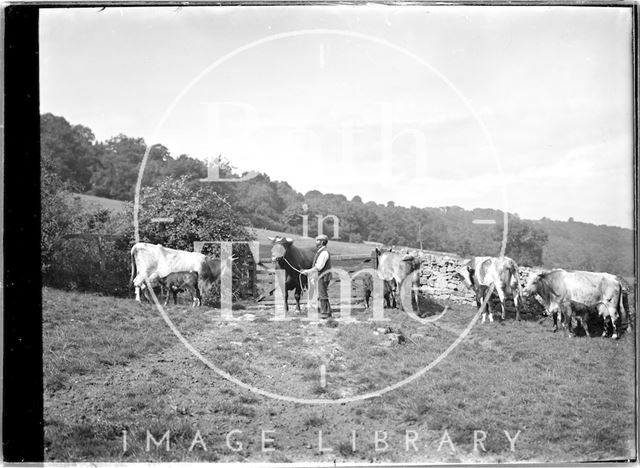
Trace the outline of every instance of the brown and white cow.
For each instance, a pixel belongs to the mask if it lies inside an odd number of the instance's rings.
[[[522,295],[518,272],[518,267],[515,261],[508,257],[475,257],[467,261],[463,269],[459,270],[466,286],[474,290],[476,297],[476,303],[479,309],[484,299],[488,303],[483,313],[482,322],[484,323],[488,314],[490,322],[494,321],[488,294],[492,284],[499,297],[501,305],[501,317],[503,321],[506,316],[504,301],[507,293],[512,295],[516,309],[516,319],[520,320],[519,306]]]
[[[176,272],[188,272],[192,271],[197,273],[199,281],[208,287],[222,275],[227,270],[228,262],[222,262],[218,259],[208,259],[204,254],[196,252],[190,252],[168,248],[158,244],[142,243],[136,243],[131,250],[131,275],[130,280],[135,288],[136,300],[140,302],[140,291],[146,287],[145,282],[149,282],[152,285],[157,284],[158,280]],[[233,261],[233,257],[229,260]]]
[[[380,277],[386,282],[394,280],[401,298],[400,305],[403,306],[403,293],[410,284],[412,294],[411,299],[419,308],[419,272],[421,263],[419,259],[411,255],[392,251],[382,251],[376,248],[377,264],[377,270]]]
[[[587,335],[590,336],[587,321],[589,310],[595,308],[605,321],[603,336],[608,336],[609,321],[613,329],[613,338],[617,339],[620,335],[619,331],[620,325],[628,322],[627,314],[624,307],[622,286],[615,276],[607,273],[600,273],[580,271],[567,271],[558,269],[537,274],[530,278],[523,292],[527,296],[536,294],[542,298],[548,311],[553,314],[559,313],[563,315],[565,328],[572,332],[572,321],[575,312],[576,321],[580,321]]]

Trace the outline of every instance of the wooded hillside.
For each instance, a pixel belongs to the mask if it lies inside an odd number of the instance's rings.
[[[453,253],[463,256],[476,255],[495,255],[499,253],[502,237],[503,214],[500,210],[488,209],[466,210],[456,206],[419,208],[397,206],[390,200],[386,205],[364,201],[358,195],[349,200],[341,194],[326,194],[313,190],[303,194],[296,191],[287,182],[271,180],[266,173],[249,180],[232,184],[211,183],[211,193],[232,207],[241,223],[247,226],[302,234],[306,222],[310,237],[318,233],[318,219],[323,218],[323,232],[336,239],[352,242],[375,241],[390,245],[406,246]],[[102,142],[96,140],[91,130],[81,125],[71,125],[62,117],[44,113],[41,117],[41,151],[43,158],[50,160],[55,172],[71,189],[85,194],[126,201],[133,201],[136,179],[147,146],[143,139],[119,135]],[[633,276],[633,230],[569,221],[554,221],[544,218],[537,221],[524,220],[510,214],[506,254],[523,265],[606,271],[626,276]],[[199,179],[207,177],[205,162],[183,154],[175,157],[162,144],[151,147],[143,179],[143,187],[155,186],[168,179],[184,178],[192,186],[200,185]],[[231,163],[222,161],[220,177],[241,177],[234,173]],[[493,219],[496,225],[474,224],[477,219]],[[340,220],[335,232],[330,215]]]

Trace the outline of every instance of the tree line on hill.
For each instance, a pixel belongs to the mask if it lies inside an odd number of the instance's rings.
[[[246,235],[246,231],[236,232],[232,226],[249,226],[302,234],[304,224],[308,226],[308,236],[317,234],[319,219],[324,233],[351,242],[374,241],[386,244],[455,253],[462,256],[481,255],[498,255],[503,237],[503,211],[491,209],[466,210],[456,206],[436,208],[400,207],[389,201],[386,205],[364,201],[358,195],[349,200],[343,195],[312,191],[302,194],[294,190],[287,182],[273,181],[264,173],[249,180],[231,184],[199,181],[208,176],[205,162],[183,154],[175,158],[163,145],[154,145],[150,150],[142,182],[146,195],[162,190],[166,199],[147,206],[147,213],[168,217],[173,198],[190,197],[201,205],[200,214],[210,209],[224,214],[222,225],[192,230],[190,236],[209,235]],[[67,189],[112,199],[132,201],[139,169],[147,147],[143,139],[119,135],[102,142],[96,140],[91,130],[81,125],[72,125],[62,117],[45,114],[41,116],[41,154],[49,169]],[[521,220],[517,215],[509,214],[506,253],[522,265],[606,271],[627,276],[633,275],[633,231],[626,229],[575,222],[552,221],[544,218],[538,221]],[[220,169],[220,177],[238,178],[229,162],[222,162]],[[496,225],[473,224],[474,219],[495,219]],[[161,239],[160,227],[155,226],[156,234],[150,233],[149,239]],[[336,232],[330,215],[339,219]],[[205,205],[204,198],[213,200],[214,206]],[[173,207],[179,212],[184,210],[184,204]]]

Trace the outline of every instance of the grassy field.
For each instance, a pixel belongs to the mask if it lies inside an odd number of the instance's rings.
[[[510,314],[505,322],[475,323],[467,337],[442,362],[412,382],[375,398],[341,404],[313,405],[267,398],[225,380],[192,355],[176,338],[155,308],[129,300],[43,289],[43,323],[46,461],[127,461],[314,462],[486,462],[615,460],[635,457],[635,334],[631,332],[618,341],[598,338],[570,338],[550,331],[552,323],[527,315],[518,324]],[[317,324],[301,320],[271,322],[267,311],[251,310],[250,320],[223,322],[218,311],[177,306],[166,310],[175,326],[204,357],[221,369],[253,387],[295,398],[331,400],[379,391],[414,374],[443,352],[469,324],[475,314],[472,307],[454,306],[439,322],[419,324],[398,311],[385,311],[388,322],[374,324],[360,308],[353,311],[355,321]],[[389,327],[406,338],[405,342],[391,341],[380,327]],[[156,446],[147,434],[158,440],[169,430],[169,445]],[[474,438],[483,440],[474,447]],[[323,383],[321,365],[326,371]]]
[[[105,209],[115,212],[122,212],[127,210],[127,202],[91,195],[76,193],[72,195],[79,198],[83,204],[91,207]]]
[[[281,236],[285,236],[294,240],[294,245],[304,248],[309,247],[315,248],[315,242],[314,238],[304,238],[300,235],[285,233],[264,229],[248,228],[255,236],[256,240],[260,242],[261,246],[261,257],[267,258],[270,257],[271,242],[267,237]],[[353,243],[330,240],[331,253],[334,255],[370,255],[374,248],[373,246],[362,243]]]

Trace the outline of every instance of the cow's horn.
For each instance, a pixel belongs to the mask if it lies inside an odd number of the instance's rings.
[[[273,242],[275,239],[274,237],[267,237],[268,239],[269,240]]]
[[[293,242],[293,239],[288,237],[287,236],[286,241],[290,243]]]

